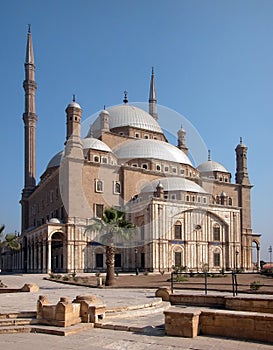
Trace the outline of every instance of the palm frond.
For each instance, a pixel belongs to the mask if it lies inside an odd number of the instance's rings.
[[[1,225],[0,228],[0,236],[1,236],[5,228],[5,225]]]

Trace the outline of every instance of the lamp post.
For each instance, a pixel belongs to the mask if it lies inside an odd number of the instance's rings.
[[[272,247],[271,244],[268,250],[270,259],[270,268],[271,270],[272,256]]]
[[[238,258],[239,252],[237,249],[235,253],[236,255],[236,262],[235,265],[236,263],[235,269],[236,267],[236,272],[238,272]]]
[[[137,265],[137,255],[138,251],[136,247],[135,250],[135,272],[137,276],[139,273]]]

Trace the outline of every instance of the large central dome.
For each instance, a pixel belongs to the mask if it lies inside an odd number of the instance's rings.
[[[123,143],[115,148],[113,151],[117,158],[125,160],[141,158],[156,159],[184,164],[192,165],[190,160],[184,152],[180,150],[176,147],[168,143],[162,141],[150,139],[135,139],[137,140],[128,141]]]
[[[129,126],[154,132],[163,133],[162,130],[157,122],[150,114],[143,110],[139,108],[132,105],[126,104],[115,106],[106,110],[109,112],[109,125],[110,129],[120,127]],[[100,130],[100,120],[99,115],[90,127],[90,131],[96,131]]]

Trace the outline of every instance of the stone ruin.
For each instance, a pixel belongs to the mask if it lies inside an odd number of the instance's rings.
[[[60,327],[67,327],[81,323],[95,323],[99,321],[97,320],[105,318],[106,306],[101,300],[96,298],[96,296],[92,295],[84,295],[78,296],[71,302],[65,297],[61,297],[59,301],[56,305],[50,304],[46,296],[40,294],[37,304],[37,321],[39,324],[55,326]]]

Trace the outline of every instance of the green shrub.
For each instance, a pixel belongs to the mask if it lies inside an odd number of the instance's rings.
[[[254,281],[250,283],[250,289],[255,292],[259,290],[263,285],[260,281]]]
[[[63,281],[69,281],[69,276],[68,275],[64,275],[63,277]]]

